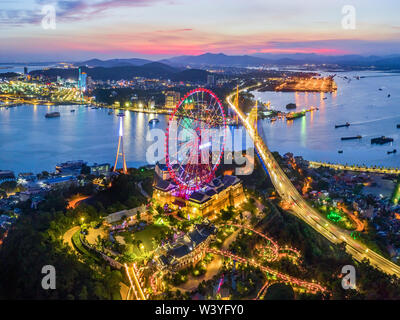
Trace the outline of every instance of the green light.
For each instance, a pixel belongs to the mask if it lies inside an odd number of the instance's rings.
[[[331,210],[327,217],[330,220],[336,222],[340,222],[338,221],[342,220],[342,216],[336,212],[332,211]]]

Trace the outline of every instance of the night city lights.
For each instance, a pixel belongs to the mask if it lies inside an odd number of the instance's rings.
[[[0,300],[17,304],[13,311],[37,307],[44,313],[51,301],[65,305],[59,309],[75,313],[81,299],[96,305],[82,308],[92,320],[94,311],[112,311],[115,318],[126,308],[128,318],[143,313],[148,319],[215,318],[259,319],[269,317],[271,310],[301,316],[303,306],[307,317],[318,314],[314,307],[321,304],[325,314],[337,312],[339,317],[352,317],[343,308],[369,312],[367,301],[400,301],[400,129],[400,5],[398,1],[346,0],[325,1],[271,0],[176,0],[20,0],[0,2],[0,257]],[[46,300],[46,308],[31,302],[27,308],[18,306],[32,300]],[[365,302],[357,307],[354,300]]]

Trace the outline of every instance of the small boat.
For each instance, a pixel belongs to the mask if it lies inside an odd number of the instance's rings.
[[[391,151],[387,151],[387,154],[393,154],[397,152],[397,150],[395,149]]]
[[[323,100],[326,100],[327,98],[328,97],[324,97]]]
[[[70,110],[70,112],[75,112],[75,109],[71,109],[73,110]]]
[[[346,122],[345,124],[339,125],[335,125],[335,128],[348,127],[350,126],[350,123]]]
[[[116,115],[118,116],[122,116],[120,117],[125,116],[124,112],[120,112]]]
[[[363,137],[360,135],[356,135],[358,136],[346,137],[342,137],[341,140],[349,140],[360,139]]]
[[[60,113],[58,112],[52,112],[50,113],[46,113],[45,118],[53,118],[60,117]]]
[[[380,137],[371,139],[371,144],[378,144],[380,145],[393,142],[394,140],[394,139],[389,137],[383,136]]]
[[[154,124],[159,122],[159,119],[155,118],[154,118],[150,120],[149,119],[149,124]]]
[[[109,110],[108,115],[112,115],[113,113],[113,111],[110,111]]]
[[[307,114],[305,113],[307,112],[304,111],[300,112],[292,113],[292,112],[286,115],[286,120],[288,120],[288,121],[303,117]]]
[[[400,124],[397,124],[397,128],[400,129]]]
[[[270,121],[273,122],[277,120],[276,118],[271,118]]]
[[[338,150],[338,153],[341,154],[343,153],[343,150]]]
[[[387,97],[389,98],[391,95],[389,93]]]
[[[377,90],[381,91],[384,89],[380,88]]]

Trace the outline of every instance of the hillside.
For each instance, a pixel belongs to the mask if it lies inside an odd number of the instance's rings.
[[[138,77],[165,79],[170,79],[176,81],[182,81],[205,82],[209,73],[207,71],[194,69],[180,71],[182,70],[159,62],[152,62],[139,66],[129,66],[103,67],[95,67],[91,68],[85,67],[81,67],[82,72],[86,73],[94,80],[119,80],[123,79],[128,80]],[[68,69],[60,68],[53,68],[45,70],[37,70],[29,72],[33,76],[41,75],[50,79],[53,80],[59,76],[65,79],[78,79],[78,68],[72,68]]]

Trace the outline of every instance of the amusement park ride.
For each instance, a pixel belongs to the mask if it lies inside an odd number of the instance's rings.
[[[225,113],[221,103],[217,96],[209,89],[199,88],[188,92],[176,107],[170,117],[168,126],[166,130],[165,147],[165,153],[166,163],[170,176],[178,187],[178,192],[180,197],[187,198],[192,193],[200,189],[214,178],[217,169],[221,162],[224,150],[227,127]]]
[[[189,92],[177,105],[170,117],[166,131],[165,148],[166,166],[171,180],[173,180],[177,187],[174,192],[174,197],[190,200],[192,194],[206,188],[214,180],[216,171],[221,163],[224,150],[227,128],[225,113],[220,101],[214,93],[207,89],[199,88]],[[315,294],[320,293],[325,293],[326,289],[317,283],[305,281],[285,274],[258,261],[274,262],[284,256],[290,256],[296,264],[300,257],[300,252],[295,249],[287,247],[281,248],[278,244],[261,232],[242,225],[234,224],[228,226],[240,229],[249,229],[266,243],[258,248],[259,254],[256,259],[249,259],[238,256],[226,250],[220,250],[207,246],[198,248],[205,253],[209,253],[227,258],[242,264],[247,264],[259,269],[266,274],[269,279],[290,284],[303,292]],[[138,300],[144,300],[150,297],[146,294],[142,294],[142,279],[134,268],[125,268],[130,281],[132,291]],[[158,295],[163,291],[159,279],[159,273],[155,272],[149,279],[153,294]],[[224,275],[219,282],[217,291],[218,293],[224,281]],[[252,121],[257,122],[257,112],[250,117]],[[261,291],[266,290],[266,284]],[[197,251],[196,256],[200,255]]]

